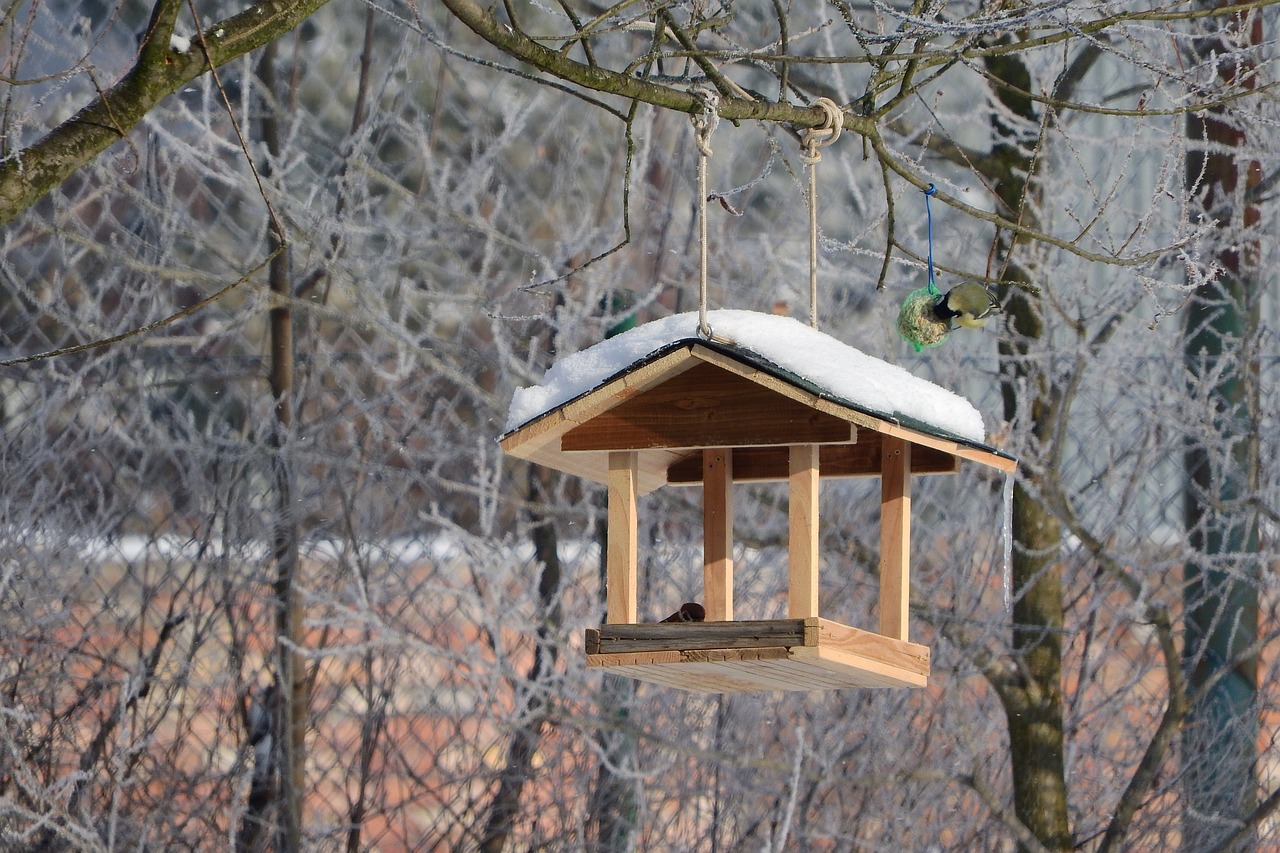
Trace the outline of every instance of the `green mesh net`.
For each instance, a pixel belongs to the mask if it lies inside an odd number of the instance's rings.
[[[912,291],[904,299],[898,315],[897,325],[900,335],[914,347],[915,351],[920,352],[923,348],[937,346],[944,341],[950,328],[950,324],[937,318],[933,310],[941,296],[935,285],[931,282],[927,286]]]

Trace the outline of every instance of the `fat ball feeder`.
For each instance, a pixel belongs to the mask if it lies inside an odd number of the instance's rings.
[[[897,318],[897,328],[901,337],[910,343],[917,352],[942,344],[954,328],[981,328],[993,314],[1000,313],[1001,309],[993,294],[981,283],[976,281],[965,281],[943,294],[937,287],[934,270],[933,251],[933,227],[929,200],[936,191],[931,183],[925,192],[926,209],[928,224],[928,255],[927,268],[928,278],[926,286],[912,291],[903,299]]]

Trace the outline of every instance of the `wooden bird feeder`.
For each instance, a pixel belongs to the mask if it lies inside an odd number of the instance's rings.
[[[908,640],[910,501],[912,474],[953,474],[964,459],[1011,473],[1017,460],[996,450],[890,412],[876,412],[839,397],[742,347],[711,342],[695,336],[664,345],[591,389],[511,430],[499,440],[506,453],[608,486],[606,624],[586,632],[587,665],[659,684],[708,693],[862,687],[922,687],[929,675],[929,649]],[[841,624],[819,615],[819,483],[824,477],[881,477],[881,547],[879,567],[879,625],[875,631]],[[704,498],[704,622],[639,623],[637,594],[637,503],[640,496],[667,485],[702,485]],[[790,499],[788,619],[735,622],[732,559],[732,484],[750,481],[786,481]]]

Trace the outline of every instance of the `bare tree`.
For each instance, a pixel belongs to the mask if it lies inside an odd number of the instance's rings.
[[[1273,45],[1253,26],[1271,7],[1140,10],[1102,4],[500,4],[158,6],[147,17],[127,5],[14,5],[5,19],[4,253],[0,256],[0,525],[0,845],[8,849],[253,849],[726,849],[1225,848],[1273,838],[1278,770],[1267,750],[1277,722],[1275,597],[1265,581],[1277,513],[1275,308],[1247,276],[1270,260],[1268,178],[1280,168],[1266,86]],[[823,121],[819,95],[843,105],[845,134],[819,163],[822,328],[975,399],[996,440],[1023,460],[1012,504],[1011,607],[1003,599],[1002,484],[973,471],[918,482],[913,636],[933,647],[934,680],[926,691],[710,696],[601,684],[578,657],[581,629],[599,620],[598,493],[581,483],[506,465],[495,444],[513,388],[538,382],[550,359],[596,342],[632,313],[644,320],[693,307],[696,273],[691,115],[719,103],[710,169],[712,298],[718,305],[806,313],[807,207],[798,133]],[[999,326],[916,356],[897,339],[892,320],[901,296],[920,285],[929,248],[922,190],[933,184],[938,277],[989,281],[1006,309]],[[851,624],[874,623],[876,501],[863,482],[825,485],[823,607]],[[698,591],[696,493],[647,497],[642,509],[645,616],[659,618]],[[762,484],[735,496],[740,615],[768,619],[784,607],[785,496]],[[1256,692],[1218,719],[1213,698],[1256,673]],[[1228,302],[1247,320],[1240,334],[1216,326]],[[1203,511],[1187,529],[1180,507],[1188,487]],[[1224,775],[1236,783],[1221,808],[1206,793]],[[1198,733],[1220,718],[1237,747]],[[1235,134],[1202,146],[1196,127]],[[1223,346],[1199,362],[1206,333]],[[1229,622],[1229,648],[1208,649]]]

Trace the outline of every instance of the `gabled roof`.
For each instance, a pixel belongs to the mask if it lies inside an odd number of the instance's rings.
[[[1011,472],[1017,461],[974,437],[982,438],[981,418],[964,399],[788,318],[737,311],[715,311],[709,315],[715,338],[706,340],[696,334],[696,315],[681,315],[646,325],[557,363],[542,386],[518,392],[501,445],[509,454],[600,483],[607,480],[611,450],[635,450],[639,453],[640,493],[647,493],[665,484],[701,483],[701,448],[734,447],[734,480],[778,479],[787,477],[786,446],[793,444],[821,444],[821,471],[824,476],[880,475],[879,435],[895,435],[914,443],[913,473],[950,473],[963,458]]]

